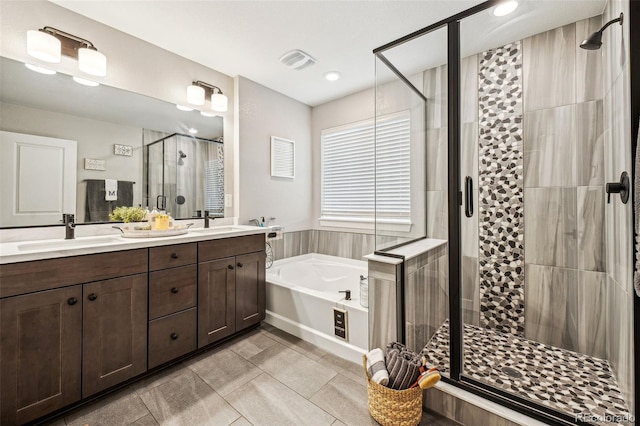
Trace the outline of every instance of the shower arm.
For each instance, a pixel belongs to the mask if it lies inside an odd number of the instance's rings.
[[[599,32],[603,32],[606,28],[613,24],[619,21],[621,26],[623,23],[623,13],[621,13],[619,17],[609,21],[599,30]]]

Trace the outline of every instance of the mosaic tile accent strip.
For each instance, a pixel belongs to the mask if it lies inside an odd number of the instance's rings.
[[[482,53],[479,65],[479,212],[480,324],[489,329],[520,335],[524,334],[524,233],[522,93],[522,50],[520,41]]]
[[[501,333],[471,325],[465,323],[463,332],[464,348],[464,371],[466,375],[519,396],[572,416],[582,414],[607,419],[624,418],[630,416],[627,406],[608,361],[590,356],[529,340],[510,334]],[[427,344],[422,352],[427,357],[429,367],[436,367],[445,375],[449,366],[449,324],[446,320]],[[603,425],[617,424],[614,422],[599,422]]]

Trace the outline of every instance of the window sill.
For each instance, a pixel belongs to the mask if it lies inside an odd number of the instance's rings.
[[[413,224],[406,220],[391,220],[393,219],[378,220],[377,223],[373,219],[342,217],[322,217],[318,219],[322,227],[345,228],[374,231],[377,224],[377,229],[381,231],[410,232]]]

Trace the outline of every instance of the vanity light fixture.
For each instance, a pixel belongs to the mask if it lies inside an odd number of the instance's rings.
[[[102,77],[106,76],[107,61],[105,55],[97,51],[96,47],[90,41],[66,32],[47,26],[38,30],[29,30],[27,33],[27,53],[31,56],[43,61],[53,63],[60,63],[62,55],[68,56],[77,59],[80,71],[96,77]]]
[[[220,88],[198,80],[193,82],[190,86],[187,87],[187,100],[189,104],[198,105],[204,105],[207,97],[210,97],[211,101],[211,106],[214,111],[221,112],[227,111],[228,107],[228,99],[222,92]]]
[[[502,3],[497,6],[496,7],[493,12],[495,16],[505,16],[513,12],[518,6],[518,2],[514,0],[509,0],[511,1],[506,1]]]

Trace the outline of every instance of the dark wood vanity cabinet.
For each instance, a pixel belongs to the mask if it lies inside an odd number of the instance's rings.
[[[196,339],[197,313],[197,243],[184,244],[149,248],[149,301],[148,368],[151,369],[197,349]]]
[[[265,318],[265,267],[264,234],[199,242],[198,256],[198,348],[215,342],[236,332],[258,323]]]
[[[253,235],[174,245],[0,265],[0,425],[10,425],[27,423],[140,375],[152,369],[256,324],[265,318],[265,269],[264,234]]]
[[[83,325],[82,396],[87,397],[145,372],[147,368],[147,273],[90,283],[83,285]]]
[[[82,285],[77,285],[69,287],[2,299],[0,303],[1,326],[0,331],[0,375],[1,407],[0,424],[6,425],[22,424],[47,414],[81,399],[82,314]]]
[[[1,399],[0,424],[22,424],[40,417],[145,371],[146,365],[147,249],[0,265],[0,318],[0,379]],[[143,316],[140,322],[139,310]]]

